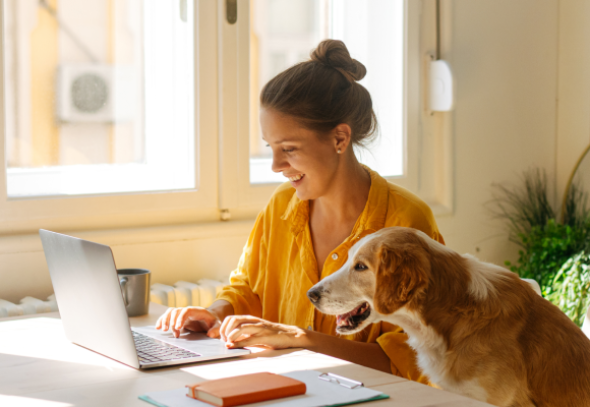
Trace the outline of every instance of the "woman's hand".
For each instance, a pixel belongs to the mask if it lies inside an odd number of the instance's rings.
[[[250,346],[255,346],[270,349],[280,349],[296,347],[304,347],[306,343],[306,331],[300,328],[293,326],[270,322],[263,319],[251,316],[240,315],[238,316],[229,316],[224,319],[219,332],[222,340],[225,341],[228,348],[238,348]]]
[[[164,331],[171,330],[175,338],[179,338],[182,328],[195,332],[206,332],[209,337],[215,338],[219,337],[219,332],[220,322],[216,315],[207,309],[200,307],[186,307],[182,308],[169,308],[158,320],[155,327]]]

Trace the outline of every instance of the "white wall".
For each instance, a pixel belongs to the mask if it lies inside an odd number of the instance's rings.
[[[590,2],[581,0],[565,0],[560,2],[559,16],[560,20],[559,51],[559,99],[558,110],[556,179],[559,193],[563,192],[573,166],[583,151],[590,143],[590,45]]]
[[[562,180],[579,145],[588,144],[590,131],[590,56],[589,38],[590,3],[578,8],[584,1],[532,0],[451,0],[452,42],[446,58],[450,60],[456,79],[456,107],[453,113],[454,195],[454,214],[438,217],[439,226],[449,246],[460,252],[471,252],[486,260],[502,264],[505,259],[515,259],[516,248],[508,243],[502,225],[492,219],[485,205],[491,198],[492,183],[516,183],[521,172],[533,166],[544,167],[552,180]],[[146,267],[154,272],[153,281],[171,284],[180,279],[194,281],[204,277],[224,279],[235,266],[253,222],[229,222],[225,223],[76,234],[81,237],[112,245],[118,267]],[[42,298],[53,293],[40,244],[36,236],[0,237],[0,298],[16,301],[28,294]],[[575,134],[571,134],[571,123],[578,124]],[[556,107],[559,92],[561,108]],[[579,75],[570,78],[572,69]],[[583,78],[583,87],[577,86]]]
[[[209,224],[146,228],[111,231],[79,232],[64,232],[74,236],[104,244],[110,245],[118,268],[146,268],[152,271],[152,282],[172,284],[179,280],[196,281],[202,278],[209,278],[227,281],[230,272],[235,268],[253,222],[247,221]],[[42,299],[50,295],[53,291],[40,241],[37,235],[26,235],[22,236],[0,237],[0,299],[16,302],[28,295]]]
[[[460,252],[470,252],[485,260],[501,264],[508,259],[514,259],[517,252],[515,247],[507,242],[507,236],[501,222],[493,220],[485,205],[492,199],[492,183],[518,183],[518,178],[524,170],[536,166],[545,168],[550,178],[555,176],[558,14],[558,0],[488,0],[484,1],[454,0],[452,4],[453,37],[450,55],[446,56],[450,60],[456,83],[456,106],[453,114],[454,130],[454,212],[452,216],[438,217],[439,226],[448,246]]]

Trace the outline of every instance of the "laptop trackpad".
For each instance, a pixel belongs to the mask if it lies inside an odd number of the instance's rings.
[[[156,329],[152,326],[146,326],[142,327],[132,327],[132,330],[145,335],[190,351],[201,354],[202,356],[225,355],[235,354],[235,356],[251,353],[245,349],[227,349],[224,342],[218,339],[212,339],[202,333],[186,332],[181,333],[180,338],[174,338],[172,331],[164,332]]]

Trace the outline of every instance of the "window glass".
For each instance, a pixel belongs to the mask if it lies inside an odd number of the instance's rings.
[[[380,127],[378,136],[373,143],[356,151],[360,160],[384,176],[400,176],[404,174],[404,110],[403,106],[404,86],[403,78],[404,54],[404,2],[400,0],[251,0],[250,87],[251,91],[250,144],[250,183],[283,182],[285,178],[271,171],[272,152],[262,140],[258,117],[259,111],[259,95],[263,85],[278,73],[298,62],[309,59],[309,54],[321,40],[328,38],[341,39],[346,45],[353,58],[357,59],[367,67],[367,75],[360,83],[368,89],[371,94]]]
[[[8,196],[12,198],[51,195],[73,195],[181,189],[195,188],[194,107],[194,31],[192,1],[165,2],[153,0],[5,0],[4,5],[4,52],[5,130]]]

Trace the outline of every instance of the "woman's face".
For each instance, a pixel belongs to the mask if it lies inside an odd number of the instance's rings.
[[[336,139],[328,135],[324,137],[318,136],[316,132],[301,127],[293,118],[282,115],[271,109],[262,108],[260,118],[263,138],[273,150],[273,158],[272,171],[281,173],[287,177],[296,191],[298,197],[302,200],[309,200],[316,199],[326,194],[336,174],[339,156],[336,152]]]

